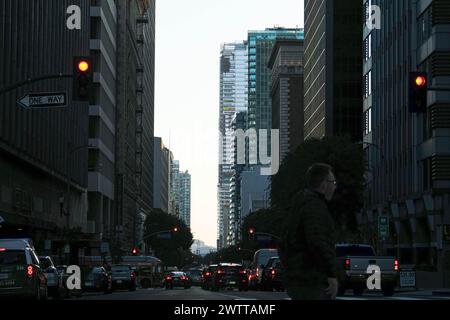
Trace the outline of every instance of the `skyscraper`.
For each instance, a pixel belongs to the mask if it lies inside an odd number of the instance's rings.
[[[220,95],[219,126],[220,130],[219,153],[219,171],[218,194],[218,236],[220,245],[224,247],[229,231],[230,209],[231,183],[231,179],[233,175],[234,151],[232,146],[234,141],[234,132],[232,126],[233,119],[238,112],[247,112],[248,63],[247,44],[244,40],[243,42],[227,43],[222,45],[221,56],[220,83]]]
[[[154,141],[154,150],[153,154],[154,156],[153,163],[154,167],[153,190],[153,208],[161,209],[161,210],[169,214],[170,183],[170,166],[171,152],[164,145],[161,138],[155,136]]]
[[[148,214],[152,206],[153,194],[152,179],[153,163],[153,118],[154,64],[155,0],[139,0],[137,1],[117,2],[118,14],[117,71],[116,145],[115,178],[115,229],[124,230],[119,236],[118,243],[126,250],[135,245],[142,243],[142,239],[137,239],[136,230],[141,227],[142,220],[136,217]]]
[[[89,102],[72,102],[72,78],[62,79],[44,80],[23,86],[0,96],[0,214],[5,220],[0,229],[1,236],[19,236],[32,238],[38,251],[56,255],[61,252],[65,240],[61,234],[63,228],[81,228],[83,237],[88,238],[87,217],[88,163]],[[67,1],[48,0],[0,1],[0,88],[31,78],[52,75],[73,73],[73,56],[89,56],[89,32],[75,32],[68,29],[66,21]],[[54,109],[30,110],[20,107],[16,101],[30,92],[67,92],[67,107]],[[90,9],[90,2],[86,0],[77,1],[81,9],[81,28],[89,31]],[[49,239],[53,240],[50,250],[44,251],[44,242]],[[75,243],[71,248],[74,253],[79,251]]]
[[[450,82],[450,2],[444,0],[422,1],[400,0],[396,1],[382,0],[375,1],[363,0],[364,10],[369,20],[370,6],[375,5],[381,8],[380,29],[369,29],[366,24],[363,31],[364,47],[364,72],[362,82],[364,86],[364,146],[368,163],[367,181],[365,195],[365,209],[358,218],[368,239],[380,239],[376,244],[382,253],[398,256],[401,264],[416,265],[417,282],[427,286],[450,287],[450,272],[448,266],[450,259],[450,245],[446,240],[446,230],[450,222],[450,132],[449,91],[428,91],[427,113],[411,114],[408,109],[409,95],[408,89],[409,73],[418,71],[427,72],[429,77],[428,82],[430,88],[448,86]],[[378,234],[377,221],[380,216],[389,220],[389,230],[382,236]]]
[[[188,171],[180,171],[180,166],[178,160],[174,160],[172,164],[172,171],[171,175],[172,179],[171,184],[171,205],[173,209],[174,214],[179,218],[190,228],[191,224],[191,176]]]
[[[272,102],[272,128],[279,130],[280,160],[282,161],[289,152],[294,152],[304,139],[303,94],[304,96],[303,83],[303,63],[304,49],[302,40],[277,40],[271,55],[268,66],[272,72],[271,92]]]
[[[277,39],[292,39],[303,40],[304,34],[302,29],[268,28],[262,31],[249,31],[248,36],[248,121],[247,129],[256,129],[258,134],[261,129],[272,130],[272,117],[271,80],[272,73],[268,66],[268,62],[271,55],[274,44]],[[250,153],[248,161],[257,162],[256,154]],[[270,139],[268,139],[268,145],[267,154],[270,155]]]
[[[362,33],[361,26],[363,19],[362,14],[363,10],[361,0],[305,0],[305,52],[304,97],[305,139],[347,135],[356,141],[361,141],[362,105],[361,106],[362,88],[360,78],[363,71],[362,66]]]

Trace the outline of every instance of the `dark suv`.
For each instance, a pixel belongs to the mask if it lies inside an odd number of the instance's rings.
[[[127,289],[130,291],[136,291],[136,275],[132,269],[130,265],[114,265],[111,267],[112,279],[112,286],[113,290],[120,289]]]
[[[284,274],[280,259],[280,258],[276,257],[272,257],[274,258],[270,258],[263,270],[262,273],[261,286],[263,291],[273,291],[273,289],[279,291],[283,291],[283,280]]]
[[[210,290],[212,286],[212,284],[211,280],[214,273],[218,266],[219,265],[210,265],[210,266],[204,269],[203,269],[202,273],[201,286],[204,290]]]
[[[240,291],[248,291],[248,282],[247,271],[243,266],[239,264],[225,263],[220,263],[214,272],[211,277],[211,290],[215,291],[226,288],[236,288]]]

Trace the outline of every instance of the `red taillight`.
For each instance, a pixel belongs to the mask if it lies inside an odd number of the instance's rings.
[[[172,280],[172,277],[168,276],[167,275],[166,280]]]
[[[271,273],[274,277],[276,275],[276,271],[274,268],[271,272]]]
[[[34,273],[34,269],[32,265],[28,265],[27,268],[27,273],[28,277],[32,277]]]
[[[205,276],[210,276],[212,274],[210,272],[206,272]]]
[[[131,274],[131,278],[134,279],[136,278],[136,275],[133,271]]]
[[[187,280],[187,277],[183,276],[179,279],[183,280]]]
[[[399,270],[399,262],[400,261],[396,260],[394,262],[394,270],[397,271]]]
[[[6,248],[0,248],[0,252],[5,252],[6,250]]]
[[[346,259],[345,262],[345,267],[348,271],[350,268],[351,263],[350,259]]]
[[[247,274],[247,271],[246,270],[242,270],[241,269],[240,274]]]
[[[223,274],[226,273],[222,270],[218,270],[217,273],[219,274]]]

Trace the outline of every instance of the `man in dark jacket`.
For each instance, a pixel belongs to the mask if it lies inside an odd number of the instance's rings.
[[[333,197],[336,187],[336,180],[331,167],[325,164],[314,164],[307,172],[306,177],[307,189],[302,192],[294,204],[288,217],[281,249],[282,253],[281,258],[285,268],[285,286],[290,297],[295,300],[334,300],[337,294],[338,286],[336,272],[335,235],[334,221],[328,210],[327,204]]]

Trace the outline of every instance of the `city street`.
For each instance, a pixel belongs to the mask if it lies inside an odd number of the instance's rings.
[[[286,293],[250,291],[249,292],[227,291],[213,292],[204,290],[198,287],[193,287],[187,290],[181,289],[166,290],[162,288],[140,289],[134,292],[122,291],[117,291],[110,295],[105,295],[101,293],[85,293],[79,300],[192,300],[246,300],[274,301],[279,300],[290,300]],[[347,295],[343,297],[338,297],[337,301],[353,301],[376,300],[396,301],[397,300],[410,301],[421,300],[450,301],[450,294],[447,296],[432,296],[430,291],[420,291],[418,292],[404,293],[400,293],[388,298],[383,297],[381,294],[366,294],[360,297],[356,297],[351,295]]]

